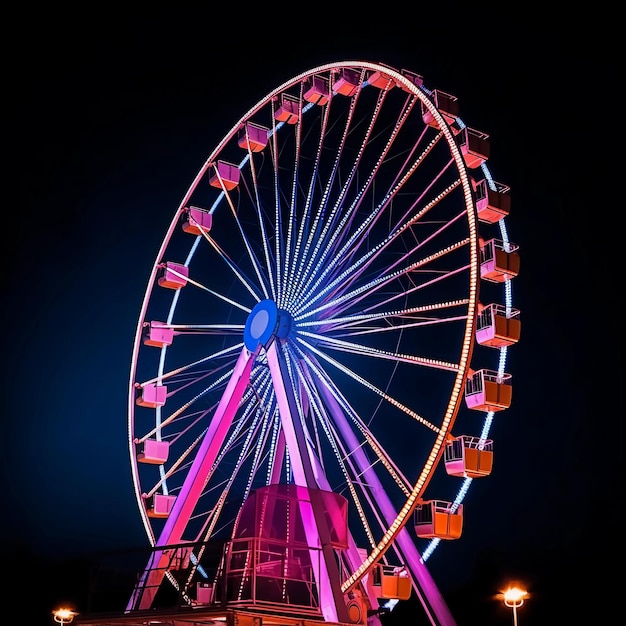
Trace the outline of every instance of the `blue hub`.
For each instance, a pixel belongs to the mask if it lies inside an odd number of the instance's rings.
[[[244,330],[244,342],[246,347],[250,352],[254,352],[260,344],[266,348],[273,338],[285,339],[292,328],[292,317],[285,311],[278,309],[274,301],[270,300],[261,300],[253,309],[249,315]]]

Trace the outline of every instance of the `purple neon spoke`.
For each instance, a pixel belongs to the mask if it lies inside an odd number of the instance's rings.
[[[303,266],[298,283],[299,288],[306,289],[306,283],[302,283],[302,277],[306,277],[310,272],[319,246],[319,242],[311,253],[311,247],[316,238],[323,239],[324,231],[320,237],[318,233],[321,220],[327,218],[327,223],[333,223],[337,207],[341,201],[351,181],[359,159],[352,164],[346,179],[342,186],[335,204],[332,208],[328,217],[326,213],[329,196],[332,185],[336,179],[339,166],[339,158],[342,153],[356,106],[356,101],[352,101],[346,119],[341,139],[338,143],[333,160],[333,165],[325,187],[325,192],[314,216],[305,247],[300,257],[300,262]],[[332,106],[332,99],[327,110],[327,116]],[[324,135],[320,135],[320,142],[324,142]]]
[[[261,214],[261,203],[257,181],[256,163],[249,153],[247,161],[250,168],[253,184],[254,196],[249,195],[250,203],[254,210],[257,220],[259,231],[258,235],[255,233],[262,245],[264,266],[269,268],[271,265],[270,253],[268,244],[269,238],[266,230],[266,226]],[[257,277],[265,298],[269,298],[268,287],[275,298],[274,279],[272,274],[263,275],[258,263],[254,265],[257,270]],[[251,254],[251,258],[255,255]],[[249,189],[246,185],[249,194]]]
[[[296,291],[296,268],[306,259],[308,250],[317,227],[317,222],[322,214],[328,194],[328,188],[333,179],[336,172],[336,165],[327,184],[327,189],[319,205],[312,224],[310,223],[312,208],[314,185],[318,175],[323,143],[323,139],[330,112],[330,106],[325,109],[320,123],[321,127],[320,137],[316,151],[313,173],[310,179],[306,197],[303,208],[303,214],[297,234],[293,254],[288,256],[286,264],[288,272],[286,301],[290,300]],[[291,250],[291,240],[288,240],[287,247],[288,254]],[[304,238],[308,231],[308,238],[302,249]],[[292,216],[295,217],[292,211]]]
[[[399,181],[401,173],[406,169],[410,169],[408,161],[421,143],[422,135],[418,138],[406,160],[402,165],[396,176],[388,186],[388,190],[383,201],[374,209],[360,226],[347,240],[345,235],[348,231],[348,226],[352,224],[356,210],[361,208],[361,201],[371,185],[376,171],[372,172],[368,178],[365,185],[359,192],[356,199],[328,240],[318,243],[318,249],[322,250],[315,269],[303,286],[303,290],[309,289],[315,292],[316,287],[323,281],[325,277],[331,274],[340,260],[345,263],[346,254],[350,258],[356,249],[355,242],[362,243],[370,232],[378,217],[403,187]],[[435,139],[425,149],[412,166],[413,169],[421,162],[432,148],[435,143]],[[394,130],[394,134],[402,127],[397,125]],[[392,138],[387,145],[388,150],[391,145]],[[416,201],[413,206],[418,202],[422,195]],[[404,215],[408,215],[408,210]],[[443,173],[444,169],[437,178]],[[311,284],[314,278],[315,282]]]
[[[351,267],[344,268],[340,275],[318,292],[314,291],[326,275],[326,269],[316,283],[311,287],[316,295],[308,300],[309,307],[338,285],[343,284],[342,294],[347,287],[364,274],[372,260],[384,250],[385,246],[393,242],[398,235],[405,229],[402,227],[392,233],[383,241],[367,250]],[[420,243],[386,269],[391,270],[405,260],[433,237],[456,220],[451,221]],[[349,253],[355,236],[347,244],[345,249],[340,250],[335,257],[329,264],[329,268],[347,256],[353,256]],[[376,281],[372,281],[371,285],[360,285],[361,291],[365,291],[376,283],[381,284],[380,276]],[[389,273],[387,280],[394,280],[399,274]],[[415,262],[403,271],[410,272],[416,262]],[[323,309],[317,308],[307,312],[315,313]],[[324,308],[329,308],[334,305],[326,303]],[[368,218],[365,223],[373,221]],[[368,232],[364,227],[362,231]],[[355,304],[350,299],[351,305]],[[302,314],[297,317],[301,318]]]
[[[253,290],[251,281],[239,271],[239,267],[209,234],[205,237],[209,243],[216,251],[228,266],[233,275],[236,276],[242,286],[250,292],[257,302],[262,298]],[[262,275],[258,264],[252,252],[246,235],[234,211],[233,212],[236,224],[243,240],[250,259],[252,262],[256,276],[263,289],[263,295],[267,298],[267,292],[264,284],[262,280]],[[235,306],[241,306],[233,300],[227,300]]]
[[[298,165],[300,149],[302,127],[299,121],[296,128],[295,138],[296,148],[294,157],[293,176],[291,182],[291,195],[289,205],[289,211],[286,231],[284,234],[284,266],[289,270],[290,264],[293,232],[296,228],[296,220],[299,207],[297,191],[297,187],[299,183],[298,176],[299,169]],[[289,283],[281,280],[279,275],[277,279],[279,287],[277,297],[278,304],[282,307],[285,301],[285,293],[289,288]],[[302,102],[302,85],[300,88],[300,99]],[[283,237],[277,237],[277,241],[282,241]]]
[[[359,191],[355,200],[335,228],[331,231],[330,226],[335,224],[335,219],[329,219],[320,236],[313,255],[306,267],[299,285],[302,294],[309,290],[314,291],[324,277],[332,268],[337,259],[341,258],[345,249],[351,247],[354,236],[347,242],[343,244],[343,249],[339,249],[357,210],[361,207],[361,201],[371,186],[376,170],[373,170],[368,177],[365,184]],[[386,150],[382,152],[378,160],[382,160],[391,146],[394,137],[399,131],[415,100],[413,100],[408,108],[402,112],[394,128],[391,136],[386,146]],[[335,216],[349,185],[352,181],[359,161],[356,161],[353,166],[333,209],[332,216]],[[411,154],[417,149],[421,140],[421,135],[413,147]],[[360,156],[365,146],[365,141],[362,141]],[[381,211],[385,207],[381,206],[376,211]],[[395,184],[397,178],[392,181],[391,186]],[[312,270],[312,263],[315,259],[315,266]],[[376,120],[374,116],[372,123]]]
[[[409,492],[410,481],[403,475],[401,470],[395,464],[391,455],[385,451],[382,445],[377,441],[375,436],[368,426],[362,422],[357,413],[350,405],[348,401],[316,360],[308,357],[303,360],[310,366],[307,370],[308,377],[311,381],[315,376],[315,389],[323,395],[328,405],[330,405],[334,423],[341,423],[340,430],[351,454],[358,454],[360,461],[359,472],[371,471],[371,461],[363,461],[365,457],[358,441],[354,435],[354,432],[345,418],[344,412],[349,415],[356,428],[363,433],[367,433],[367,438],[376,443],[378,449],[382,451],[385,460],[393,469],[395,475],[400,477],[405,486],[405,490]],[[319,402],[315,405],[320,407]]]

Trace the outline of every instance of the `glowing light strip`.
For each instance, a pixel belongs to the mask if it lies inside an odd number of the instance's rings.
[[[235,354],[244,346],[243,342],[235,345],[202,358],[194,362],[185,365],[166,373],[161,373],[158,377],[146,380],[139,384],[140,387],[157,382],[158,380],[162,381],[203,363],[225,356]]]
[[[391,282],[400,276],[407,274],[455,250],[466,246],[469,240],[465,239],[454,244],[448,246],[439,251],[411,264],[407,267],[374,279],[369,282],[364,284],[350,292],[344,293],[340,296],[316,308],[294,317],[298,322],[306,316],[310,316],[336,306],[348,300],[353,301],[359,295],[372,292]],[[319,300],[319,294],[311,300]]]
[[[405,309],[398,309],[390,311],[385,311],[377,313],[369,313],[355,314],[338,317],[331,317],[320,320],[316,320],[302,321],[298,323],[298,328],[302,328],[322,326],[326,327],[330,324],[333,329],[340,328],[345,328],[356,324],[362,321],[367,321],[386,320],[391,318],[412,316],[418,313],[430,312],[465,305],[468,303],[467,299],[452,300],[454,301],[435,303],[428,305],[418,306]],[[403,325],[389,327],[391,330],[396,329],[401,330]]]
[[[330,337],[326,335],[321,335],[314,333],[303,331],[299,333],[299,337],[307,337],[316,341],[317,345],[322,345],[329,348],[333,348],[357,355],[365,356],[370,356],[386,360],[416,364],[454,372],[458,371],[458,366],[459,365],[439,360],[387,351]]]
[[[252,309],[244,306],[229,298],[212,290],[192,279],[182,274],[176,270],[172,268],[168,268],[168,272],[180,278],[185,280],[189,284],[191,284],[202,290],[207,292],[229,304],[235,307],[239,308],[247,313],[250,313]]]
[[[163,493],[167,495],[169,492],[167,484],[167,478],[171,477],[181,465],[184,460],[203,438],[208,428],[203,429],[202,433],[189,445],[185,451],[172,465],[166,472],[162,465],[161,480],[146,494],[151,497],[161,485],[163,488]],[[161,425],[165,426],[171,422],[177,417],[196,400],[204,395],[212,388],[216,387],[221,381],[217,380],[210,387],[199,394],[194,399],[183,406]],[[223,448],[221,455],[218,459],[224,456],[230,445],[226,443]],[[209,413],[216,407],[213,406],[201,413],[201,418]],[[171,443],[175,441],[182,435],[182,432],[175,437],[171,439]],[[230,377],[232,371],[226,376]],[[245,421],[241,420],[242,424]]]
[[[272,425],[271,438],[268,451],[268,458],[269,460],[266,473],[265,484],[268,485],[272,483],[272,477],[274,470],[274,465],[278,452],[278,443],[280,432],[280,420],[278,412],[278,407],[276,405],[270,414],[268,410],[268,422]]]
[[[396,124],[382,152],[379,156],[376,163],[350,206],[333,232],[328,242],[325,242],[327,231],[334,220],[328,220],[321,235],[318,239],[314,253],[310,260],[318,258],[317,265],[314,272],[310,273],[310,262],[307,266],[304,276],[308,278],[301,288],[300,294],[313,290],[310,286],[311,280],[320,273],[320,268],[325,266],[327,258],[334,246],[336,240],[342,235],[347,223],[352,220],[355,213],[359,207],[362,199],[369,188],[383,160],[388,153],[394,141],[412,109],[413,103],[405,110]],[[360,161],[366,145],[365,139],[361,144],[356,160],[332,212],[333,217],[340,206],[349,185],[354,177],[357,166]],[[377,112],[371,122],[366,134],[366,138],[370,136],[373,124],[378,114]],[[342,248],[347,249],[352,246],[349,240]],[[381,212],[385,205],[381,204],[375,211]],[[341,259],[341,252],[334,255],[334,259]],[[296,302],[295,308],[301,305],[301,299]],[[320,249],[322,249],[321,257],[317,258]],[[320,283],[319,278],[316,282],[316,286]],[[393,195],[400,189],[399,185]],[[386,197],[392,197],[391,192]],[[357,231],[354,236],[359,235]],[[413,149],[417,148],[416,144]],[[406,175],[403,180],[407,179]]]
[[[280,207],[279,203],[280,193],[280,188],[278,182],[278,150],[277,129],[275,113],[276,113],[275,102],[272,100],[271,107],[273,131],[271,136],[273,148],[272,155],[273,159],[272,161],[274,177],[273,183],[274,195],[275,233],[279,232],[280,228]],[[269,277],[272,296],[275,301],[279,301],[279,293],[280,287],[278,284],[278,277],[272,270],[272,265],[268,262]],[[280,267],[279,242],[277,237],[275,237],[274,256],[276,264],[275,269]],[[262,219],[260,212],[259,214],[260,219]]]
[[[326,388],[340,405],[344,404],[344,410],[350,415],[378,459],[385,468],[388,474],[407,497],[410,493],[409,482],[389,459],[389,455],[383,450],[377,440],[349,406],[345,400],[341,401],[338,398],[339,391],[334,387],[330,388],[328,378],[320,377],[321,371],[314,367],[320,384]],[[354,475],[357,479],[362,472],[356,470],[351,460],[352,451],[348,452],[342,444],[342,455],[339,455],[337,448],[338,442],[343,444],[343,440],[333,427],[328,414],[324,411],[324,418],[318,415],[336,455],[338,461],[345,475],[346,470],[344,460],[348,461]],[[371,534],[369,522],[363,510],[359,498],[355,491],[352,479],[346,476],[346,481],[355,501],[363,527],[370,538],[372,547],[376,544]],[[357,481],[372,510],[375,514],[381,528],[386,528],[379,515],[374,501],[370,497],[369,492],[361,481]],[[311,366],[311,360],[306,363]]]
[[[192,452],[202,439],[207,429],[205,428],[178,458],[166,472],[163,467],[163,471],[160,475],[160,480],[155,483],[152,488],[144,492],[146,496],[146,500],[154,495],[159,488],[162,488],[164,495],[168,495],[170,493],[167,485],[167,479],[171,477],[177,470],[188,456]]]
[[[172,324],[160,326],[159,328],[166,328],[178,331],[177,334],[204,334],[211,335],[216,334],[221,336],[228,333],[238,335],[242,334],[245,327],[243,324],[197,324]],[[194,333],[194,331],[199,331],[198,333]]]
[[[257,171],[250,147],[248,132],[248,125],[244,123],[248,153],[244,159],[239,163],[239,168],[243,173],[245,163],[249,162],[250,166],[249,169],[252,180],[252,187],[254,191],[254,198],[250,197],[250,201],[256,213],[257,223],[260,229],[260,239],[263,250],[265,262],[265,267],[270,267],[270,259],[268,243],[269,239],[265,230],[265,224],[262,218],[261,208],[261,203],[259,195],[259,188],[257,176]],[[260,268],[257,276],[265,298],[269,298],[268,288],[265,280],[261,279]],[[271,275],[266,278],[271,281]]]
[[[330,106],[325,107],[321,125],[319,142],[317,148],[313,170],[309,183],[306,199],[304,204],[306,219],[302,218],[296,241],[292,262],[287,261],[288,273],[288,278],[286,286],[287,290],[285,299],[281,306],[285,307],[292,298],[295,291],[297,293],[296,268],[306,256],[306,252],[316,228],[315,223],[312,228],[308,229],[309,237],[302,256],[300,255],[300,251],[305,234],[311,208],[315,182],[317,180],[326,130],[330,111]],[[321,214],[330,190],[330,185],[328,183],[320,202],[320,212]],[[286,248],[290,251],[290,245]]]
[[[351,370],[315,347],[311,344],[298,337],[298,340],[312,352],[323,358],[326,361],[333,365],[346,374],[387,401],[392,405],[417,421],[423,424],[435,432],[439,432],[439,428],[390,396]]]
[[[331,171],[319,206],[314,218],[301,259],[309,258],[303,270],[299,275],[299,280],[294,291],[297,295],[307,291],[310,278],[313,274],[311,270],[313,264],[318,255],[320,249],[323,245],[327,230],[334,221],[335,216],[342,205],[342,201],[353,179],[365,147],[365,142],[362,142],[355,160],[341,189],[320,236],[316,237],[317,229],[320,221],[324,216],[331,188],[335,180],[339,164],[339,158],[343,151],[356,105],[356,100],[352,99],[341,139],[339,143]],[[310,245],[316,242],[312,252],[309,256]],[[324,141],[322,136],[319,141]]]
[[[226,191],[219,168],[215,167],[215,172],[222,188],[234,219],[239,231],[250,261],[255,271],[259,284],[264,285],[261,274],[255,255],[252,251],[244,230],[238,218],[236,209],[229,194]],[[252,289],[252,287],[248,280],[241,275],[238,269],[221,250],[218,245],[206,231],[203,231],[203,235],[212,246],[229,266],[234,275],[238,277],[241,283],[251,294],[257,303],[261,298]],[[236,303],[232,302],[230,303],[236,306],[241,306]],[[263,292],[267,293],[264,287]],[[251,309],[246,311],[250,312]]]
[[[402,184],[408,179],[410,171],[402,179],[395,189],[390,190],[373,211],[368,214],[356,230],[344,243],[340,250],[326,263],[327,258],[334,247],[335,239],[341,234],[348,219],[352,219],[352,213],[359,204],[362,196],[371,183],[369,179],[352,205],[326,246],[311,278],[317,278],[311,287],[310,280],[303,287],[306,292],[315,291],[327,276],[334,270],[336,266],[350,256],[352,250],[358,248],[368,234],[377,217],[401,189]],[[402,233],[404,229],[414,223],[425,213],[426,209],[414,216],[409,222],[390,234],[383,240],[364,254],[359,261],[336,278],[312,299],[308,298],[306,304],[310,306],[314,301],[318,300],[344,277],[369,259],[374,259],[380,251]],[[416,160],[416,164],[425,157],[426,151]],[[376,171],[371,174],[372,179]]]
[[[355,425],[362,434],[370,443],[374,443],[379,452],[378,457],[387,468],[392,468],[391,474],[400,477],[404,485],[409,485],[411,484],[391,458],[383,449],[367,425],[362,421],[357,412],[353,409],[348,401],[332,381],[330,377],[320,364],[313,361],[307,353],[300,350],[299,346],[294,346],[303,361],[304,361],[315,374],[320,383],[331,395],[341,408],[350,418]]]

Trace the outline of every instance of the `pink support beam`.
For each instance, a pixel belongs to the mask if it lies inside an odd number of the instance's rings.
[[[319,602],[320,608],[325,619],[331,622],[341,621],[348,622],[347,610],[341,589],[341,582],[338,567],[329,529],[323,514],[323,503],[319,501],[319,487],[316,481],[303,427],[291,386],[290,379],[278,341],[274,340],[267,349],[267,358],[277,399],[282,426],[293,467],[294,481],[298,485],[310,488],[311,503],[301,503],[301,512],[308,545],[321,547],[322,557],[317,568],[315,558],[311,559],[318,588]]]
[[[250,373],[258,352],[250,352],[244,346],[232,374],[191,467],[187,475],[156,544],[162,547],[180,542],[184,531],[187,526],[214,464],[221,449],[236,412],[244,391],[249,382]],[[144,572],[137,584],[126,610],[150,608],[165,574],[170,558],[166,550],[157,550],[152,553]]]

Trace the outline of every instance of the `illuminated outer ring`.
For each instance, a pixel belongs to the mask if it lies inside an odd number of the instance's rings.
[[[419,277],[442,258],[454,255],[458,248],[465,254],[463,264],[457,271],[465,280],[461,296],[444,304],[450,308],[460,308],[463,313],[456,316],[449,315],[457,330],[454,341],[454,361],[439,357],[427,358],[419,354],[400,353],[391,339],[387,350],[363,344],[361,358],[367,358],[368,350],[374,350],[380,359],[395,360],[398,367],[414,366],[446,371],[451,378],[445,397],[441,402],[443,407],[437,419],[429,420],[409,410],[404,411],[416,421],[422,421],[434,436],[420,468],[405,487],[404,499],[393,520],[388,521],[385,531],[372,542],[367,556],[346,578],[342,586],[343,592],[353,587],[389,549],[407,524],[418,501],[424,498],[425,492],[442,457],[444,444],[450,435],[461,408],[464,388],[475,342],[475,329],[480,278],[478,221],[471,179],[454,133],[433,101],[430,91],[408,74],[384,65],[360,61],[346,61],[322,65],[297,75],[267,94],[241,117],[221,140],[210,154],[187,190],[174,215],[160,246],[149,277],[139,316],[131,360],[128,403],[128,430],[132,477],[138,506],[145,529],[152,546],[156,544],[160,522],[149,515],[148,497],[160,492],[176,492],[176,476],[184,466],[197,441],[191,438],[186,443],[182,452],[178,452],[158,466],[158,478],[149,477],[145,466],[137,461],[137,448],[146,440],[155,438],[171,441],[170,453],[188,435],[188,431],[172,429],[184,416],[194,421],[189,407],[204,403],[219,386],[219,380],[213,387],[187,397],[186,401],[176,404],[186,391],[174,394],[176,376],[183,370],[193,371],[189,364],[175,361],[175,350],[184,340],[185,336],[218,336],[224,347],[223,353],[214,351],[211,363],[216,362],[226,354],[233,354],[235,345],[245,346],[252,353],[255,341],[262,345],[272,338],[273,332],[282,343],[291,345],[300,360],[294,359],[292,368],[295,373],[297,362],[304,362],[306,353],[311,360],[310,364],[320,358],[324,341],[323,332],[331,333],[341,325],[329,317],[327,327],[314,325],[322,323],[316,317],[329,310],[319,307],[321,313],[304,312],[304,300],[317,288],[322,288],[325,282],[316,283],[313,278],[303,282],[300,289],[294,287],[300,270],[307,271],[308,256],[299,266],[292,262],[290,254],[296,259],[296,252],[306,248],[306,235],[298,241],[298,228],[289,231],[289,215],[280,213],[296,196],[304,204],[314,197],[321,205],[336,187],[350,191],[336,204],[338,216],[347,211],[350,202],[358,203],[358,194],[350,187],[351,183],[365,194],[371,193],[370,203],[380,202],[380,214],[391,213],[392,204],[411,201],[418,196],[416,191],[408,186],[421,168],[428,173],[431,153],[444,146],[448,162],[432,175],[432,179],[421,183],[424,199],[403,219],[404,225],[394,225],[398,239],[411,231],[422,216],[446,203],[451,204],[450,197],[455,198],[455,213],[449,223],[462,226],[463,236],[460,242],[450,241],[413,264],[411,272],[388,271],[402,274],[400,278],[407,279],[403,292],[397,291],[408,301],[417,290],[407,286],[414,277]],[[322,163],[326,153],[323,143],[327,135],[338,131],[330,126],[320,133],[319,148],[304,157],[302,149],[314,126],[304,128],[308,116],[317,115],[316,124],[323,125],[328,121],[324,114],[335,106],[335,101],[345,107],[342,120],[349,131],[336,140],[338,147],[329,159],[330,163],[327,167],[319,167],[311,180],[321,179],[322,192],[306,178],[310,162]],[[188,292],[194,290],[213,297],[220,291],[220,305],[228,304],[233,314],[225,317],[223,326],[203,324],[201,319],[179,320],[179,309]],[[396,136],[406,132],[405,119],[420,109],[435,121],[436,128],[426,125],[421,115],[414,120],[416,137],[422,132],[424,144],[406,145],[394,158],[398,161],[405,158],[408,165],[403,169],[398,168],[395,181],[387,183],[381,172],[383,168],[394,162],[387,151],[395,145]],[[305,87],[313,77],[323,77],[332,85],[345,70],[359,76],[358,84],[353,94],[340,94],[333,91],[325,104],[302,100]],[[384,109],[388,91],[372,85],[367,80],[373,75],[381,75],[387,78],[393,94],[390,99],[402,94],[407,104],[398,105],[397,119],[381,132],[376,125],[378,112]],[[443,308],[433,295],[425,307],[405,310],[395,321],[406,324],[406,329],[397,340],[399,345],[402,338],[430,316],[435,316],[438,307]],[[139,388],[154,383],[168,385],[168,400],[165,407],[137,408],[136,401]],[[260,145],[258,152],[249,147],[238,156],[234,157],[241,131],[250,124],[262,126],[261,120],[268,131],[267,145]],[[246,208],[242,206],[245,191],[261,207],[258,227],[262,222],[265,230],[257,229],[258,241],[247,240],[244,231],[249,225],[242,216]],[[283,175],[284,165],[278,166],[285,142],[279,143],[284,136],[293,137],[292,162],[299,176],[291,176],[291,185],[272,195],[279,187],[278,179]],[[186,233],[181,235],[181,225],[188,219],[189,207],[200,207],[212,216],[212,226],[200,229],[194,238]],[[235,236],[238,230],[246,244],[238,252],[241,256],[231,255],[223,248],[232,241],[220,241],[222,222],[226,215],[235,220]],[[164,327],[173,331],[173,342],[165,344],[160,348],[143,344],[146,329],[159,318]],[[223,262],[219,269],[212,267],[206,281],[198,278],[194,267],[203,246],[218,254]],[[159,286],[159,281],[167,267],[166,263],[174,260],[189,270],[188,276],[181,274],[175,267],[170,274],[184,283],[184,288],[167,290]],[[277,117],[267,115],[268,111],[275,112],[286,96],[299,101],[298,120],[276,122]],[[250,288],[244,295],[249,298],[234,296],[209,283],[227,273],[232,274],[240,291],[258,281],[259,287]],[[360,97],[380,93],[370,111],[370,117],[360,125],[350,126],[353,112],[359,111]],[[219,162],[234,164],[240,171],[242,179],[235,190],[227,189]],[[449,224],[442,222],[435,226],[424,221],[430,229],[415,248],[429,244],[441,234]],[[371,145],[379,145],[381,159],[368,162],[368,174],[360,171],[362,154],[368,154]],[[356,132],[365,132],[366,138],[350,152],[343,148]],[[347,351],[351,342],[356,343],[358,339],[349,337],[344,341],[338,334],[332,348],[339,351]],[[355,302],[370,297],[370,292],[376,292],[379,284],[373,281],[368,291],[353,292]],[[378,395],[391,404],[393,409],[406,409],[402,403],[386,396],[382,387],[377,389]],[[340,292],[349,281],[349,275],[343,281],[337,272],[331,276],[335,279],[333,292]],[[263,396],[267,389],[260,385],[255,390],[257,401],[271,403],[271,392]],[[453,181],[447,186],[435,191],[438,178],[453,173]],[[434,271],[424,290],[431,289],[441,279],[442,269]],[[328,248],[340,247],[324,229],[321,219],[318,230],[328,239]],[[344,222],[337,218],[337,230],[355,228],[346,216]],[[258,179],[268,168],[274,175],[265,181],[265,186],[258,184]],[[343,168],[338,164],[346,154],[350,154],[352,168]],[[379,461],[393,473],[392,460],[382,454]],[[256,261],[245,268],[239,265],[239,258],[247,256]],[[387,194],[374,195],[373,188],[390,184]],[[399,277],[395,275],[387,280],[390,286],[397,289]],[[337,256],[337,265],[350,255],[343,250]],[[180,237],[187,238],[188,245],[185,249],[177,243]],[[360,384],[367,381],[362,373],[353,377]],[[383,327],[385,320],[376,320],[370,324],[380,323],[379,331],[391,329]],[[239,344],[229,343],[228,338],[233,335],[238,336]],[[411,150],[419,145],[420,157],[413,157]],[[383,132],[390,133],[386,143],[378,138]],[[288,323],[288,327],[273,331],[281,322]],[[273,225],[280,234],[276,237],[268,227]],[[180,388],[188,390],[192,384],[188,380]],[[368,122],[375,131],[361,130]],[[340,327],[347,332],[356,326],[347,325]],[[340,361],[334,356],[328,363],[335,365]],[[343,311],[341,300],[337,299],[337,310]],[[395,313],[390,312],[388,317],[393,325]],[[196,354],[196,364],[202,362],[202,355]],[[275,241],[281,241],[280,247],[271,248]],[[192,383],[197,385],[202,378],[198,375]],[[382,239],[379,245],[384,252],[386,244]],[[175,260],[169,257],[174,251],[179,255]],[[410,189],[409,201],[402,194]],[[488,433],[488,425],[483,427],[483,437]],[[203,257],[202,262],[206,271],[208,261]],[[363,333],[367,334],[366,322],[363,322]],[[376,449],[376,442],[370,442],[372,449]],[[217,185],[212,182],[218,172]],[[308,217],[314,222],[315,212]],[[346,365],[342,373],[350,373]],[[269,194],[260,201],[260,194]],[[367,318],[368,310],[364,309],[363,316]],[[315,340],[315,331],[322,328]],[[266,200],[273,198],[276,206]],[[315,242],[311,242],[311,250],[316,246]],[[207,521],[205,527],[214,528]],[[300,226],[294,216],[294,225]],[[367,259],[364,265],[375,261]],[[210,308],[206,308],[208,314],[214,311]],[[408,319],[419,321],[409,324]],[[325,254],[319,249],[320,258]],[[427,164],[423,169],[422,161]]]

